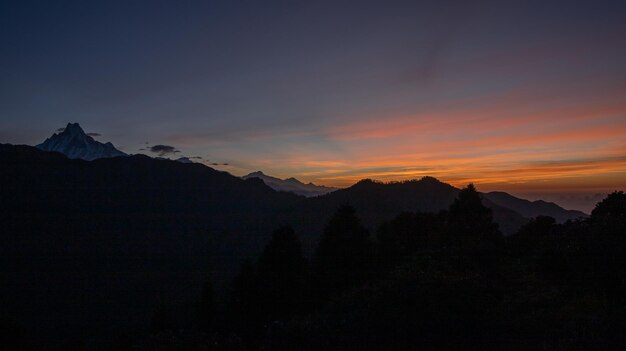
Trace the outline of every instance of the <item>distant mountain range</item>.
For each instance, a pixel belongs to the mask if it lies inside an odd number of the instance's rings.
[[[367,179],[363,180],[348,188],[340,189],[323,196],[310,198],[306,201],[297,203],[294,207],[281,213],[281,221],[292,224],[298,232],[303,233],[305,246],[315,247],[317,236],[323,229],[325,222],[317,219],[322,218],[330,218],[336,208],[344,204],[349,204],[353,206],[366,227],[371,231],[375,231],[382,221],[390,219],[402,212],[436,212],[447,209],[457,196],[460,189],[431,177],[423,177],[423,179],[400,182],[383,183]],[[570,219],[588,216],[582,212],[566,210],[554,204],[545,207],[543,202],[532,202],[509,195],[505,197],[492,194],[483,194],[483,202],[485,206],[491,208],[494,220],[504,235],[513,234],[531,218],[540,215],[549,215],[561,222]],[[307,238],[314,238],[314,240],[307,242]],[[520,209],[524,214],[519,213],[516,209]]]
[[[312,183],[305,184],[295,178],[282,179],[270,176],[265,174],[261,171],[257,171],[241,177],[244,179],[259,178],[268,186],[277,191],[290,192],[308,197],[319,196],[329,193],[338,189],[338,188],[322,186],[316,185]]]
[[[533,218],[539,216],[549,216],[555,218],[560,223],[582,217],[587,217],[588,215],[580,211],[574,210],[567,210],[554,203],[541,200],[533,201],[518,198],[505,192],[490,192],[483,194],[485,198],[501,206],[511,209],[527,218]]]
[[[44,151],[54,151],[59,152],[71,159],[81,159],[90,161],[98,159],[129,155],[115,148],[111,142],[102,143],[95,140],[83,130],[78,123],[69,123],[60,133],[55,133],[36,147]],[[483,194],[487,205],[496,205],[509,209],[526,218],[531,218],[541,215],[554,217],[558,222],[562,222],[580,217],[586,217],[585,213],[578,211],[564,209],[556,204],[540,200],[533,202],[515,197],[505,192],[492,192]],[[258,178],[275,191],[288,192],[307,197],[314,197],[328,194],[338,190],[338,188],[316,185],[312,183],[306,184],[295,178],[282,179],[265,174],[260,170],[241,177],[245,179]],[[182,156],[177,162],[187,164],[194,162],[190,159]],[[433,182],[434,178],[427,177],[422,180],[427,183],[438,183],[445,184],[438,181]],[[405,201],[398,197],[399,202]],[[157,157],[156,159],[163,160],[163,158]],[[376,187],[372,185],[372,191]],[[446,206],[450,202],[446,200]]]
[[[78,123],[68,123],[62,132],[54,134],[36,147],[44,151],[57,151],[72,159],[94,160],[128,155],[117,149],[110,142],[104,143],[99,142],[87,135]],[[540,200],[533,202],[515,197],[505,192],[491,192],[483,194],[487,202],[509,209],[526,218],[531,218],[541,215],[554,217],[558,222],[562,222],[580,217],[586,217],[585,213],[573,210],[567,210],[553,203]],[[338,188],[316,185],[312,183],[306,184],[295,178],[282,179],[265,174],[260,170],[241,177],[245,179],[258,178],[275,191],[289,192],[307,197],[314,197],[324,195],[338,190]],[[180,163],[194,163],[191,159],[184,157],[175,160]]]

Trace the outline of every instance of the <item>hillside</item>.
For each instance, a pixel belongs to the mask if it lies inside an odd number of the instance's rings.
[[[301,197],[272,190],[259,180],[244,180],[202,165],[156,160],[143,156],[101,159],[93,161],[71,160],[59,153],[44,152],[28,146],[0,145],[0,220],[2,224],[0,239],[0,292],[6,314],[20,316],[20,322],[35,334],[64,339],[98,330],[105,334],[147,324],[161,300],[171,301],[182,314],[210,276],[217,286],[226,286],[243,258],[256,254],[265,243],[275,225],[271,219],[277,209],[301,201]],[[35,322],[44,315],[47,323]]]
[[[343,204],[351,204],[372,236],[380,224],[404,212],[436,212],[447,209],[460,190],[430,177],[408,182],[384,184],[365,179],[350,187],[321,196],[308,198],[274,190],[257,178],[245,180],[200,164],[155,159],[145,156],[106,158],[89,161],[68,158],[60,153],[43,151],[27,146],[0,145],[0,219],[2,223],[0,239],[0,292],[5,298],[2,308],[8,315],[20,316],[20,323],[45,339],[60,335],[62,339],[99,331],[92,339],[95,343],[100,336],[146,325],[161,301],[167,301],[180,314],[188,313],[203,284],[210,279],[219,291],[227,287],[243,259],[257,256],[275,228],[282,224],[292,225],[302,239],[306,253],[310,255],[330,217]],[[514,211],[484,198],[483,203],[492,209],[494,218],[503,233],[511,234],[528,220]],[[48,323],[36,322],[44,315]]]
[[[562,223],[568,220],[573,220],[579,218],[585,218],[589,216],[581,211],[571,210],[567,210],[554,203],[541,200],[533,201],[518,198],[507,193],[503,192],[490,192],[484,194],[485,198],[501,206],[507,207],[528,218],[531,218],[539,216],[549,216],[555,218],[557,222]]]
[[[391,183],[382,183],[369,180],[363,180],[348,188],[335,191],[326,195],[308,199],[304,202],[300,202],[280,217],[284,223],[292,223],[296,231],[303,233],[305,247],[312,248],[316,243],[316,234],[323,230],[324,225],[338,207],[344,204],[349,204],[355,208],[358,215],[370,232],[374,232],[381,223],[394,217],[401,212],[436,212],[447,209],[457,196],[459,189],[431,177],[425,177],[419,180]],[[510,209],[497,205],[485,198],[484,205],[492,209],[495,222],[499,224],[500,230],[506,235],[513,233],[526,223],[527,219]]]

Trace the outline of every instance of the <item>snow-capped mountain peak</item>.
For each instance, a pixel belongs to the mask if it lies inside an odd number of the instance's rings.
[[[259,178],[267,185],[277,191],[291,192],[300,195],[307,196],[307,197],[323,195],[338,189],[324,186],[319,186],[312,183],[305,184],[295,178],[282,179],[270,176],[265,174],[261,171],[256,171],[242,177],[244,179],[255,178]]]
[[[181,157],[175,160],[176,161],[180,163],[184,163],[187,164],[194,163],[190,158],[186,157]]]
[[[54,151],[63,153],[69,158],[77,159],[92,160],[102,158],[122,156],[128,155],[118,150],[110,142],[104,143],[99,142],[85,132],[78,123],[68,123],[66,127],[59,133],[55,133],[50,137],[36,147],[44,151]]]
[[[78,123],[68,123],[66,127],[64,129],[60,134],[67,133],[73,136],[75,136],[83,138],[87,136],[86,134]]]

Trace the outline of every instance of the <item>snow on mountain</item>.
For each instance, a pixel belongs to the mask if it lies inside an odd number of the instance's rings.
[[[186,157],[181,157],[175,160],[176,161],[180,163],[184,163],[188,164],[190,163],[194,163],[190,158]]]
[[[241,177],[244,179],[255,178],[259,178],[268,186],[277,191],[290,192],[308,197],[323,195],[331,192],[337,190],[337,188],[316,185],[312,183],[305,184],[295,178],[281,179],[267,175],[260,171],[257,171]]]
[[[36,147],[44,151],[54,151],[62,153],[72,159],[81,159],[90,161],[95,159],[122,156],[128,156],[124,152],[117,150],[111,142],[102,143],[95,140],[90,136],[85,133],[78,123],[68,123],[66,127],[62,132],[54,134]]]

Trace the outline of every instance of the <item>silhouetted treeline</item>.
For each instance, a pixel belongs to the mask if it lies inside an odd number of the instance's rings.
[[[624,277],[624,195],[616,192],[600,203],[589,219],[561,223],[545,216],[529,220],[510,209],[493,204],[470,187],[460,190],[431,178],[402,183],[387,184],[365,181],[322,197],[308,199],[274,191],[258,180],[244,181],[204,166],[136,157],[85,162],[23,146],[0,145],[0,345],[5,349],[233,349],[464,349],[521,349],[622,348]],[[522,211],[538,210],[531,202],[513,204]],[[504,238],[500,233],[518,233]],[[561,217],[569,215],[556,208]]]
[[[626,195],[622,192],[612,193],[597,205],[590,218],[558,224],[552,217],[536,217],[513,236],[503,237],[493,222],[491,211],[482,204],[479,193],[471,185],[462,190],[448,210],[437,213],[403,213],[380,226],[376,233],[367,233],[353,208],[347,205],[340,207],[326,225],[318,246],[310,262],[305,259],[298,236],[291,227],[279,227],[258,260],[244,262],[228,293],[220,304],[211,296],[210,308],[204,307],[202,320],[197,329],[214,350],[405,350],[426,349],[525,350],[532,349],[555,350],[586,349],[621,350],[626,346]],[[185,338],[182,333],[174,337]]]

